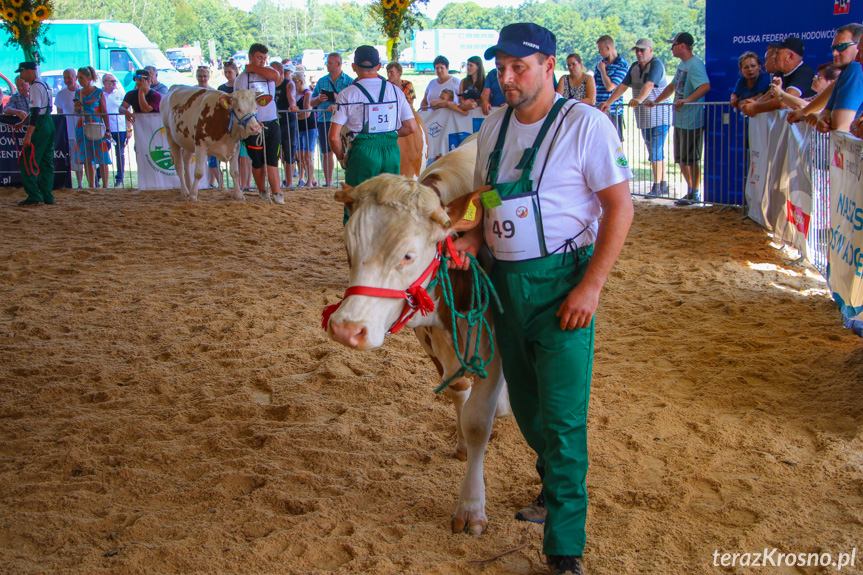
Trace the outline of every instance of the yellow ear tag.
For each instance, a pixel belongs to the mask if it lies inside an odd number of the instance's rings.
[[[469,221],[475,221],[476,217],[477,211],[476,207],[473,201],[471,201],[463,218],[464,220]]]

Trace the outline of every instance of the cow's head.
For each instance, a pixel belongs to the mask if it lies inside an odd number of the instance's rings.
[[[261,127],[256,117],[259,106],[264,106],[270,103],[272,96],[259,94],[251,90],[238,90],[230,94],[225,94],[219,98],[219,104],[230,111],[232,115],[230,132],[233,136],[243,139],[261,132]]]
[[[403,291],[419,278],[436,257],[438,243],[451,234],[470,229],[482,220],[475,212],[466,218],[470,204],[477,201],[479,191],[463,196],[444,206],[433,189],[403,176],[382,174],[353,188],[347,187],[336,194],[336,199],[344,203],[351,215],[343,232],[350,266],[350,286],[376,287]],[[404,300],[358,295],[348,296],[330,318],[327,328],[331,338],[347,346],[360,349],[373,349],[382,345],[387,332],[400,315],[405,304]],[[414,327],[423,321],[418,313],[407,326]]]

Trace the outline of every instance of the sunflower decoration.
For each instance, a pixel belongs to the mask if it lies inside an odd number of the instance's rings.
[[[393,62],[398,60],[398,44],[399,36],[402,31],[409,32],[416,26],[421,26],[418,18],[419,14],[415,4],[426,4],[429,0],[377,0],[370,5],[370,11],[380,26],[387,39],[387,52]]]
[[[8,36],[6,45],[20,47],[23,51],[25,61],[38,61],[38,49],[44,35],[43,21],[51,17],[53,10],[52,0],[0,0],[0,14],[4,22],[0,22],[0,30],[5,30]]]

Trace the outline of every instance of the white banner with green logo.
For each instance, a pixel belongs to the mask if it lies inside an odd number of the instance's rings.
[[[138,169],[138,190],[146,190],[180,189],[180,184],[173,161],[160,114],[156,113],[144,114],[135,114],[134,130],[136,143],[136,153]]]

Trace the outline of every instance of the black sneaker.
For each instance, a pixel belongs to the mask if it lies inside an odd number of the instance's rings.
[[[53,205],[55,204],[55,200],[53,199],[49,200],[45,200],[43,203],[46,205]]]
[[[651,197],[655,197],[661,195],[661,191],[660,184],[658,183],[654,183],[650,191],[647,195],[647,196]]]
[[[43,202],[35,200],[27,199],[24,200],[17,203],[18,206],[23,207],[32,207],[39,206],[43,205]]]
[[[661,181],[660,184],[660,195],[666,197],[670,196],[670,190],[667,181]]]
[[[699,202],[698,196],[698,192],[689,192],[682,198],[676,201],[674,205],[683,206],[689,206]]]
[[[581,562],[582,557],[578,556],[548,556],[548,563],[552,568],[551,575],[586,575]]]
[[[531,504],[515,513],[516,520],[525,521],[541,524],[545,523],[547,512],[546,505],[542,489],[539,494]]]

